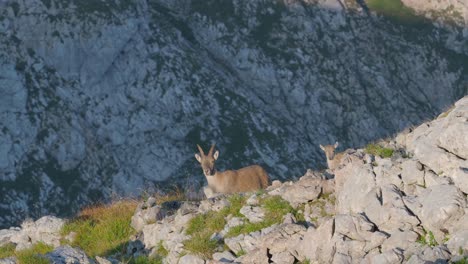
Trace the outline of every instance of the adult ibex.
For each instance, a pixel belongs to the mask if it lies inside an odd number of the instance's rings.
[[[207,155],[205,155],[203,150],[198,144],[197,146],[200,153],[195,154],[195,157],[201,165],[209,187],[213,192],[231,194],[229,193],[245,192],[259,190],[267,187],[269,179],[265,170],[261,167],[257,165],[254,165],[242,168],[238,170],[229,170],[221,172],[216,170],[215,163],[219,155],[219,151],[217,150],[213,153],[215,145],[213,143]]]

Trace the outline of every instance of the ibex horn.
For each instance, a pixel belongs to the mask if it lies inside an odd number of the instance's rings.
[[[209,151],[208,156],[212,156],[213,155],[214,147],[215,149],[215,144],[212,144],[212,145]]]
[[[201,155],[204,156],[205,156],[203,149],[197,144],[197,146]]]

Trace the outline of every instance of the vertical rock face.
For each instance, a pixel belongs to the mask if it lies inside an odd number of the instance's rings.
[[[432,116],[467,92],[467,40],[461,27],[442,28],[429,25],[409,25],[366,14],[336,1],[225,1],[100,1],[51,0],[8,1],[0,2],[0,227],[16,223],[27,216],[37,217],[49,213],[67,214],[92,201],[107,199],[114,192],[124,195],[135,193],[156,181],[203,180],[192,157],[195,144],[215,141],[221,149],[220,168],[234,168],[253,163],[265,165],[273,178],[286,178],[303,173],[307,168],[324,162],[318,144],[339,140],[348,146],[356,146],[391,133]]]

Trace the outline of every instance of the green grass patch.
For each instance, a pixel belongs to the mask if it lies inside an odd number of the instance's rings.
[[[397,22],[409,24],[422,23],[424,20],[424,18],[417,15],[414,10],[406,6],[399,0],[368,0],[367,3],[369,8],[379,14],[389,18]]]
[[[262,229],[282,222],[283,218],[287,213],[291,213],[295,216],[297,221],[305,221],[303,214],[298,213],[298,210],[296,210],[285,200],[279,196],[270,196],[259,200],[261,206],[265,209],[265,217],[263,221],[255,223],[248,222],[242,225],[236,226],[229,230],[225,237],[233,237],[237,236],[241,234],[246,234],[258,231]]]
[[[380,156],[382,158],[389,158],[393,156],[394,150],[390,148],[385,148],[380,146],[376,144],[368,144],[365,148],[365,152],[372,155],[376,156]]]
[[[228,198],[230,204],[229,206],[222,209],[221,212],[224,216],[232,215],[235,217],[241,217],[244,215],[240,214],[240,209],[244,206],[246,201],[246,197],[238,194],[237,194],[230,196],[229,199]]]
[[[14,256],[15,254],[15,244],[10,243],[0,247],[0,259]]]
[[[207,259],[211,258],[216,249],[219,243],[215,240],[211,240],[210,238],[212,234],[208,232],[201,232],[192,235],[191,239],[186,240],[183,244],[185,249],[198,255],[206,259]]]
[[[427,245],[431,247],[437,246],[438,244],[436,240],[432,231],[426,232],[425,228],[424,230],[423,228],[423,235],[420,236],[416,242],[417,242],[423,245]]]
[[[463,258],[457,261],[453,262],[455,264],[468,264],[468,257],[463,257]]]
[[[164,257],[166,257],[169,253],[167,249],[163,246],[163,244],[162,239],[158,244],[157,246],[156,253],[161,256]]]
[[[48,264],[49,260],[44,257],[43,255],[52,251],[53,251],[53,247],[40,242],[35,244],[32,248],[19,251],[15,251],[15,244],[8,244],[4,246],[0,247],[0,258],[15,257],[17,258],[19,264]]]
[[[83,210],[77,218],[72,220],[65,224],[62,230],[62,234],[66,235],[73,231],[77,233],[75,240],[70,245],[79,247],[85,251],[91,257],[107,255],[124,251],[129,237],[136,232],[130,226],[131,219],[137,205],[135,201],[120,201],[107,206],[95,206]]]
[[[132,264],[163,264],[163,258],[159,256],[152,257],[146,256],[137,256],[139,257],[128,259],[130,260],[124,260],[123,263]]]
[[[189,251],[206,258],[210,258],[218,245],[218,242],[214,240],[210,240],[211,235],[222,230],[226,224],[225,218],[229,215],[238,216],[236,217],[242,216],[239,212],[242,207],[245,203],[246,197],[239,195],[233,195],[228,198],[230,205],[224,208],[218,212],[212,211],[202,214],[196,216],[190,220],[185,231],[186,234],[192,237],[184,242],[184,248]]]

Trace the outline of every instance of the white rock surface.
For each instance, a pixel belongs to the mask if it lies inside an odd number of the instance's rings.
[[[61,230],[65,222],[64,220],[53,216],[45,216],[34,222],[30,220],[25,221],[22,225],[20,230],[10,237],[10,242],[15,243],[16,245],[16,250],[21,250],[29,248],[35,243],[40,242],[56,247],[60,246]]]
[[[49,260],[51,264],[90,264],[94,263],[93,261],[88,258],[84,252],[76,248],[73,248],[67,245],[66,246],[62,246],[57,248],[52,252],[51,252],[45,255]]]
[[[197,256],[189,254],[190,255],[185,255],[181,257],[178,263],[181,264],[203,264],[206,262],[203,259]]]

